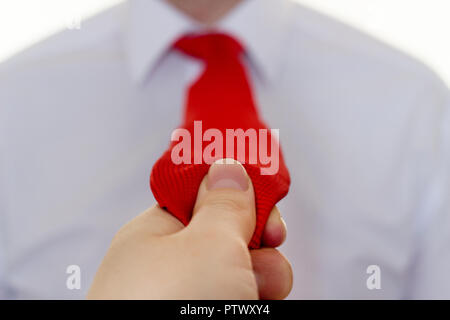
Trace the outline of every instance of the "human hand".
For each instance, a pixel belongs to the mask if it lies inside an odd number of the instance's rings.
[[[283,242],[286,234],[285,225],[276,206],[272,211],[266,225],[262,239],[263,249],[249,250],[247,245],[251,239],[255,226],[255,204],[253,186],[242,165],[236,162],[224,164],[214,163],[200,186],[191,222],[186,227],[177,219],[157,206],[150,208],[121,228],[112,241],[111,245],[95,277],[87,297],[89,299],[281,299],[286,297],[292,288],[292,270],[286,258],[274,248]]]

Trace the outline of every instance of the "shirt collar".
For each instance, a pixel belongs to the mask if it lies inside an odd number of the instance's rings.
[[[204,30],[206,28],[179,12],[163,0],[129,0],[129,13],[126,28],[126,48],[130,71],[133,81],[139,83],[144,81],[146,77],[164,55],[176,39],[186,33]],[[270,80],[277,72],[281,59],[288,23],[290,1],[284,0],[245,0],[227,16],[214,27],[215,31],[228,33],[238,39],[246,49],[250,61],[265,80]]]
[[[270,81],[275,77],[282,61],[285,47],[285,41],[287,41],[288,30],[291,13],[291,1],[285,0],[245,0],[218,24],[220,29],[237,38],[246,49],[251,63],[255,66],[258,73],[266,80]]]

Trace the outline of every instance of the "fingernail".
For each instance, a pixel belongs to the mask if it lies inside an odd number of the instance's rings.
[[[245,191],[249,188],[249,179],[244,167],[237,161],[233,159],[221,159],[214,162],[211,166],[208,173],[207,182],[206,186],[208,190],[211,190],[223,188],[227,188]]]
[[[283,229],[284,237],[286,237],[287,233],[287,225],[285,221],[281,216],[280,218],[284,228]]]

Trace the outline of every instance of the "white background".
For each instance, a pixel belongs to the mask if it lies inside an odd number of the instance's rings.
[[[359,28],[423,60],[443,77],[450,85],[450,0],[295,0],[313,7]],[[59,30],[76,25],[70,23],[81,18],[81,29],[83,19],[94,14],[107,7],[118,3],[124,0],[0,0],[0,62],[17,52]],[[75,27],[72,32],[77,32]]]

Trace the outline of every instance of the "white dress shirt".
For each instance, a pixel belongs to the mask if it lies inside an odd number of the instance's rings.
[[[400,52],[345,25],[287,0],[246,0],[217,25],[216,30],[227,32],[239,39],[248,50],[247,64],[261,114],[269,125],[280,130],[280,140],[292,180],[290,194],[278,204],[288,226],[288,239],[280,249],[292,262],[295,286],[289,298],[450,298],[450,138],[450,91],[428,68]],[[83,298],[115,232],[126,222],[155,202],[149,187],[149,177],[152,166],[168,145],[171,132],[180,124],[186,88],[201,71],[201,64],[168,48],[182,34],[203,28],[160,0],[131,0],[82,23],[81,30],[64,31],[28,49],[0,66],[0,296],[6,298]],[[81,289],[69,290],[66,285],[68,265],[78,265],[81,269]],[[373,264],[380,268],[381,289],[369,290],[367,268]]]

